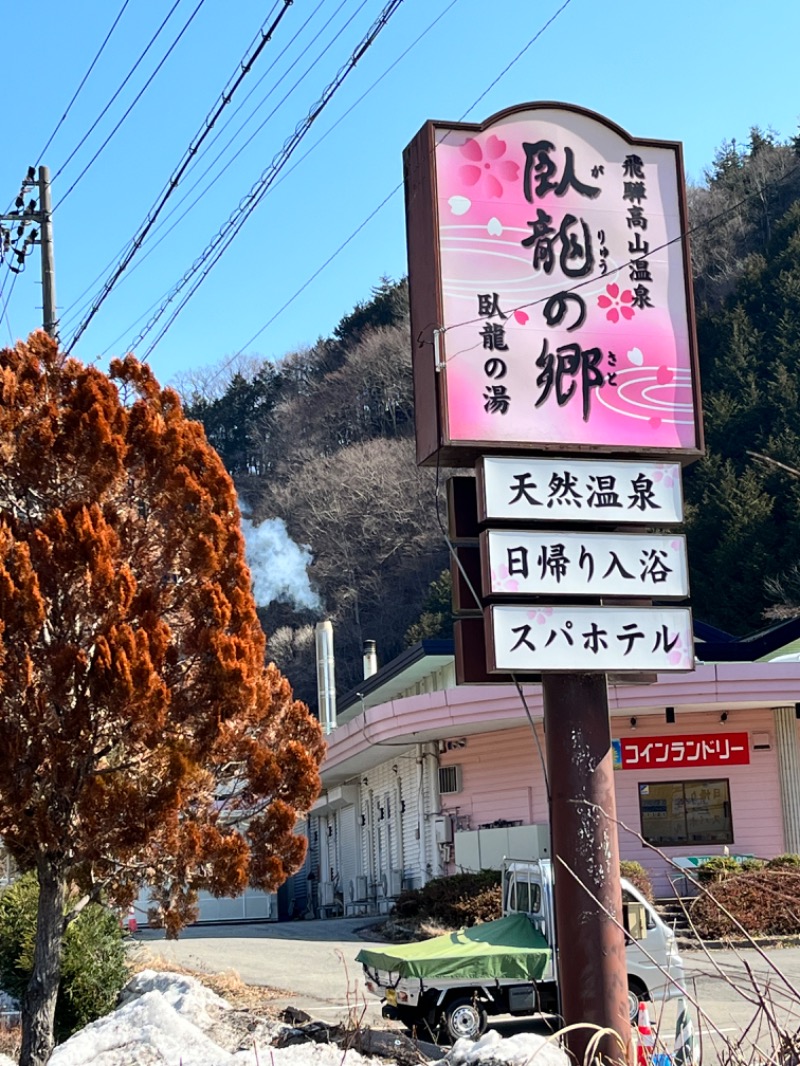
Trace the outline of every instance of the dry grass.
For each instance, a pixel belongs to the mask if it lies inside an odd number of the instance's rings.
[[[461,927],[449,926],[426,917],[402,918],[392,914],[382,923],[358,931],[363,940],[385,943],[406,943],[427,940],[453,931]]]
[[[231,970],[218,973],[199,972],[168,961],[160,956],[151,954],[147,948],[140,947],[131,955],[130,964],[132,973],[138,973],[145,969],[176,973],[195,978],[237,1009],[253,1011],[270,1018],[276,1019],[287,1003],[291,1001],[293,994],[286,990],[263,986],[246,985],[235,971]]]
[[[16,1062],[19,1054],[21,1043],[21,1030],[19,1026],[16,1026],[8,1028],[0,1024],[0,1054],[5,1054]]]

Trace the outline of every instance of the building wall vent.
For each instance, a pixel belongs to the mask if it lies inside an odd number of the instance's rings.
[[[771,740],[769,732],[753,732],[751,735],[751,740],[753,751],[769,751],[771,748]]]
[[[439,790],[441,795],[458,793],[462,791],[462,769],[461,765],[439,766]]]

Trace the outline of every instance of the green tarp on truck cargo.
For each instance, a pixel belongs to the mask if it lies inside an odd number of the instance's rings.
[[[545,939],[534,927],[525,914],[512,914],[500,919],[424,941],[382,949],[363,948],[355,960],[373,969],[393,972],[404,978],[418,978],[446,980],[475,979],[537,980],[541,978],[551,958],[551,951]]]

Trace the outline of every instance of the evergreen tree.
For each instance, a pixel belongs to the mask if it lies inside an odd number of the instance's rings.
[[[769,219],[770,237],[763,254],[752,253],[743,265],[737,285],[719,309],[700,312],[698,325],[708,457],[687,472],[688,528],[693,605],[698,616],[731,632],[744,633],[762,626],[775,597],[797,563],[800,540],[800,481],[784,468],[800,469],[800,439],[796,417],[800,404],[800,202],[793,203],[782,217]],[[773,150],[767,139],[742,160],[743,171],[753,165],[753,157]]]
[[[105,894],[126,907],[148,882],[170,934],[195,917],[199,890],[219,896],[241,893],[249,884],[273,891],[302,864],[306,843],[295,831],[297,816],[310,808],[319,792],[318,766],[325,749],[319,729],[272,664],[264,665],[265,640],[256,615],[233,484],[198,423],[186,419],[175,391],[160,389],[150,370],[131,356],[112,362],[110,377],[63,356],[49,337],[41,333],[0,353],[0,746],[0,840],[21,870],[34,870],[39,889],[32,973],[23,997],[21,1066],[43,1066],[50,1056],[65,934],[81,907]]]
[[[405,635],[405,644],[410,646],[420,641],[433,638],[452,639],[454,618],[452,600],[452,578],[450,570],[445,570],[430,584],[427,597],[423,604],[422,611],[417,621],[410,626]]]
[[[265,473],[261,439],[266,430],[270,416],[280,396],[282,383],[281,376],[272,364],[264,362],[254,375],[249,378],[238,372],[234,375],[222,396],[211,400],[198,396],[186,409],[187,416],[203,423],[208,441],[220,455],[230,475],[238,480],[247,475],[259,475]]]

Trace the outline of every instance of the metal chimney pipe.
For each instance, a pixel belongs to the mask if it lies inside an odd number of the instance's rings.
[[[376,641],[372,640],[365,640],[363,647],[363,672],[364,680],[376,674],[378,670],[378,666],[376,646]]]
[[[315,640],[317,667],[318,711],[324,734],[328,735],[337,725],[335,674],[335,666],[333,646],[333,629],[331,621],[327,620],[316,624],[315,631]]]

